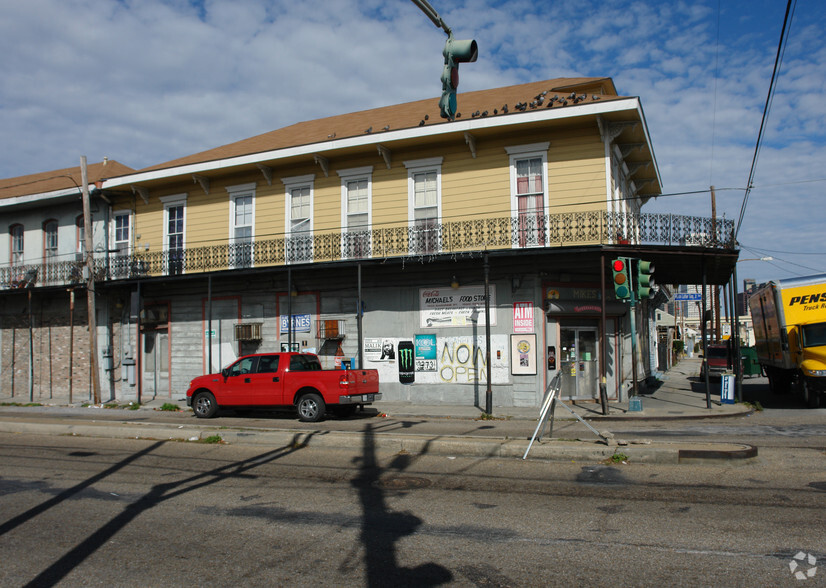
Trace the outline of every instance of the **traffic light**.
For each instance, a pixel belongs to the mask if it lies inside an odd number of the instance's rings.
[[[629,281],[628,262],[626,258],[618,258],[612,261],[613,279],[615,294],[618,299],[629,299],[631,293],[629,285]]]
[[[442,95],[439,103],[441,117],[453,121],[457,112],[457,105],[456,94],[459,82],[458,64],[464,62],[475,62],[478,56],[478,48],[475,40],[456,40],[450,34],[443,50],[444,60],[444,69],[441,77],[442,85]]]
[[[636,281],[635,283],[637,299],[642,300],[652,298],[655,293],[655,284],[653,276],[654,270],[654,264],[648,261],[638,260],[637,264]]]

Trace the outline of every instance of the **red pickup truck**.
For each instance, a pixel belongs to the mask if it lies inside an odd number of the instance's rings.
[[[209,418],[216,415],[220,407],[273,407],[294,406],[297,410],[299,419],[304,422],[316,422],[323,418],[328,411],[339,416],[351,416],[358,406],[368,405],[380,399],[377,370],[323,370],[317,355],[302,353],[268,353],[243,356],[217,374],[203,375],[192,380],[187,391],[187,405],[191,407],[198,418]]]

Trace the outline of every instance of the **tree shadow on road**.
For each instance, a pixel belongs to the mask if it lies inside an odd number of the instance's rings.
[[[129,505],[120,513],[81,542],[28,583],[26,587],[39,588],[56,585],[84,561],[102,547],[118,532],[123,529],[141,514],[166,501],[228,479],[245,475],[248,471],[286,456],[307,446],[312,434],[296,434],[292,442],[284,446],[241,461],[216,468],[178,481],[154,485],[148,493]],[[166,442],[159,442],[134,454],[103,472],[63,492],[55,498],[16,517],[0,527],[0,535],[76,494],[85,488],[155,450]]]
[[[410,513],[392,511],[386,503],[384,491],[381,486],[381,476],[383,469],[379,466],[376,454],[375,429],[369,422],[364,429],[363,442],[363,452],[359,474],[351,483],[357,489],[362,509],[360,540],[365,551],[366,585],[370,587],[385,586],[436,586],[452,581],[453,575],[449,570],[435,563],[428,563],[412,568],[401,567],[397,560],[397,543],[405,536],[413,535],[423,522],[420,518]],[[409,460],[397,459],[393,462],[399,470],[410,464]]]

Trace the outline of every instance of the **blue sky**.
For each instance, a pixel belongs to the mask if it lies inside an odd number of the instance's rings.
[[[0,87],[0,177],[11,177],[77,165],[81,154],[94,163],[105,156],[138,169],[305,120],[438,96],[445,35],[410,0],[207,0],[196,2],[180,0],[1,0],[0,41],[2,83]],[[641,97],[666,194],[717,188],[717,214],[739,218],[786,7],[786,0],[606,1],[563,2],[470,0],[430,0],[458,38],[475,38],[480,48],[479,61],[461,66],[461,92],[565,76],[609,76],[621,94]],[[826,215],[823,204],[826,176],[826,48],[823,40],[826,18],[822,0],[798,0],[740,236],[744,259],[773,256],[773,261],[741,261],[738,276],[763,280],[826,272]],[[710,196],[706,194],[660,197],[646,205],[645,211],[710,216]]]

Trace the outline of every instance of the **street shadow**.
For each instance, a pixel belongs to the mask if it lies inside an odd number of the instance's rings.
[[[413,535],[423,522],[420,518],[408,512],[394,512],[387,505],[384,491],[381,485],[381,476],[384,471],[378,464],[375,439],[376,429],[370,422],[364,428],[363,453],[358,475],[350,482],[357,491],[362,509],[360,538],[365,554],[366,585],[370,587],[389,586],[436,586],[453,581],[453,573],[436,563],[428,563],[412,568],[400,566],[397,557],[397,543],[406,536]],[[394,469],[401,470],[408,468],[411,462],[408,456],[400,455],[390,464]]]
[[[243,408],[221,408],[219,416],[248,419],[288,420],[293,421],[297,420],[296,410],[287,408],[264,408],[247,407]],[[335,414],[333,411],[327,412],[322,420],[351,420],[356,421],[376,418],[381,414],[379,410],[371,407],[365,407],[349,415],[343,416]]]
[[[39,574],[25,586],[32,588],[40,588],[54,586],[103,546],[116,534],[145,512],[166,501],[228,479],[245,476],[250,470],[269,463],[307,447],[313,434],[296,434],[289,444],[238,462],[215,468],[209,471],[194,475],[179,481],[154,485],[148,493],[126,507],[123,511],[101,527]],[[18,516],[0,527],[0,534],[4,533],[61,502],[94,483],[121,469],[139,458],[152,452],[166,442],[158,442],[143,450],[132,455],[103,472],[60,494],[53,499]]]

